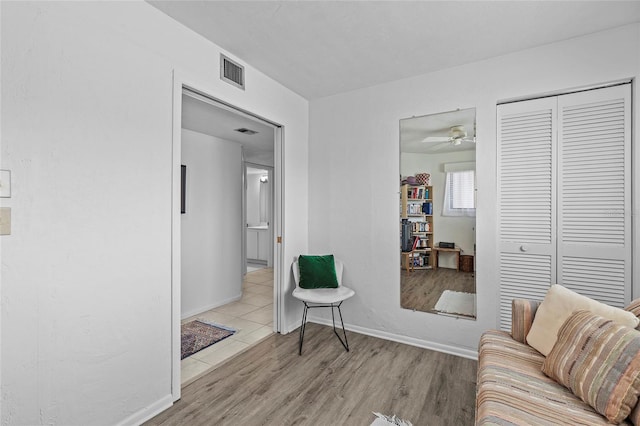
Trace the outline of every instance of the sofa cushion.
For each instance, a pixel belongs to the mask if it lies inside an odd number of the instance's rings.
[[[640,317],[640,298],[636,298],[638,299],[633,300],[629,305],[624,308],[624,310],[633,313],[636,317]]]
[[[636,298],[629,305],[624,308],[624,310],[628,311],[634,314],[635,316],[640,318],[640,298]],[[629,418],[634,425],[640,426],[640,405],[636,403],[636,406],[629,416]],[[640,331],[640,323],[635,329]]]
[[[637,326],[640,321],[635,315],[622,309],[610,306],[578,294],[560,285],[555,284],[550,288],[541,304],[538,308],[530,331],[527,337],[527,343],[545,356],[549,354],[557,339],[558,330],[570,315],[576,310],[588,310],[603,317],[633,328]]]
[[[608,424],[607,419],[593,410],[590,406],[575,396],[570,391],[542,373],[541,368],[544,358],[540,353],[527,345],[515,341],[505,332],[492,330],[484,333],[480,340],[478,370],[478,388],[476,410],[476,424],[525,425],[575,424],[602,425]]]
[[[640,298],[636,298],[638,299],[633,300],[629,305],[624,308],[625,311],[628,311],[632,313],[637,317],[640,319]],[[640,322],[639,325],[635,329],[640,331]]]
[[[639,404],[636,404],[635,408],[632,410],[628,418],[635,426],[640,426],[640,408]]]
[[[513,339],[521,343],[526,343],[526,337],[529,332],[535,316],[537,309],[540,305],[540,301],[535,301],[524,299],[512,299],[512,310],[511,335]]]
[[[567,387],[576,395],[606,417],[613,423],[618,423],[627,417],[635,406],[640,392],[640,332],[587,311],[577,311],[569,317],[559,330],[557,342],[543,364],[542,371],[550,377]]]

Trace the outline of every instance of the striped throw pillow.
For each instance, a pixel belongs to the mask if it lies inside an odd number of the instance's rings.
[[[628,417],[629,420],[636,426],[640,425],[640,408],[637,403],[635,407],[633,410],[632,410]]]
[[[604,318],[587,311],[580,310],[573,313],[564,323],[558,332],[558,340],[542,365],[542,372],[566,387],[610,421],[617,424],[623,421],[635,406],[640,392],[640,333],[636,330]]]

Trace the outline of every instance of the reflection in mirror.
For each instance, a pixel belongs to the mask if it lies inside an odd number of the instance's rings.
[[[266,227],[269,222],[269,200],[270,196],[269,171],[265,169],[247,166],[247,226],[253,228]]]
[[[475,108],[467,109],[400,120],[400,170],[401,174],[400,195],[401,304],[402,308],[472,319],[476,317],[475,254],[475,204],[476,200],[475,171]]]

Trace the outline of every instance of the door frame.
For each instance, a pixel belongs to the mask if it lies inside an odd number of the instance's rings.
[[[216,95],[214,89],[209,85],[198,81],[174,69],[173,74],[172,104],[172,166],[171,227],[171,364],[171,394],[174,402],[181,398],[181,341],[180,336],[181,314],[181,159],[182,139],[181,134],[183,89],[187,89],[200,95],[216,106],[268,125],[274,129],[273,204],[273,234],[274,238],[273,246],[274,293],[273,326],[274,332],[281,332],[284,324],[285,310],[283,283],[283,269],[284,209],[284,129],[282,125],[225,101]],[[243,229],[247,226],[243,223]]]

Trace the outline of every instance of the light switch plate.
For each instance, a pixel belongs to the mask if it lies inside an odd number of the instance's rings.
[[[7,207],[2,207],[0,210],[0,235],[11,235],[11,208]]]
[[[11,198],[11,174],[10,170],[0,170],[0,198]]]

